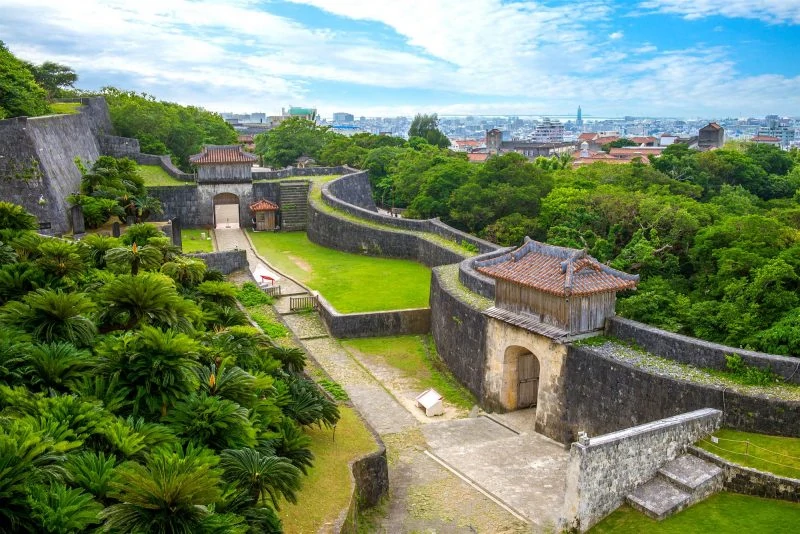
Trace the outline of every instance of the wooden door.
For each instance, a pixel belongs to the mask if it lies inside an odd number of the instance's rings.
[[[519,356],[518,361],[518,374],[519,380],[518,385],[517,408],[520,409],[536,406],[538,392],[539,374],[539,363],[535,356],[531,353],[527,353]]]

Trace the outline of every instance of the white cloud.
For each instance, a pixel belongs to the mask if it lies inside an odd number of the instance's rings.
[[[690,20],[703,18],[711,16],[721,16],[733,18],[743,18],[760,20],[770,23],[777,23],[800,24],[800,0],[643,0],[640,4],[641,8],[653,10],[662,13],[680,15]]]
[[[617,31],[610,34],[609,37],[612,40],[618,40],[623,38],[625,34],[621,31]]]

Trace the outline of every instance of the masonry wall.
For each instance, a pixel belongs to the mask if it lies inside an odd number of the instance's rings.
[[[429,308],[423,308],[377,312],[342,314],[338,312],[323,297],[319,295],[320,309],[320,315],[333,336],[337,338],[350,338],[373,337],[415,334],[427,334],[430,330],[430,320],[431,314]]]
[[[306,168],[288,167],[283,169],[273,170],[254,170],[252,173],[252,180],[276,180],[285,178],[327,175],[346,174],[353,171],[345,166],[336,166],[334,167],[310,167]]]
[[[768,368],[788,381],[800,384],[800,358],[781,356],[735,348],[669,332],[641,323],[619,317],[613,317],[607,321],[606,329],[608,334],[620,339],[633,342],[647,351],[659,356],[698,367],[722,370],[726,369],[726,355],[738,354],[746,364],[762,368]]]
[[[190,173],[186,173],[175,166],[169,155],[156,155],[137,153],[127,155],[141,165],[156,165],[160,167],[171,176],[179,180],[194,183],[196,180],[196,176]]]
[[[200,196],[198,192],[198,185],[177,186],[148,187],[148,193],[160,200],[164,213],[160,216],[166,219],[179,218],[183,228],[201,227],[205,225],[201,222],[208,219],[206,213],[211,213],[212,209],[211,205],[200,204]],[[211,222],[206,222],[205,226],[211,226]]]
[[[569,347],[563,379],[566,393],[567,425],[574,437],[579,430],[595,435],[611,432],[682,413],[708,407],[724,411],[724,426],[740,430],[787,436],[800,436],[800,401],[789,401],[771,397],[746,395],[716,386],[693,383],[675,378],[653,374],[593,351],[588,347]]]
[[[565,501],[562,516],[565,528],[585,532],[623,503],[625,496],[637,486],[652,478],[662,465],[680,455],[695,441],[712,433],[720,427],[722,416],[718,410],[703,409],[648,423],[640,426],[601,436],[591,438],[588,444],[572,443],[568,465]]]
[[[378,212],[373,197],[369,176],[367,172],[356,172],[345,176],[332,182],[329,189],[331,194],[337,198],[345,202],[372,212]]]
[[[482,402],[484,395],[484,375],[486,364],[486,353],[487,317],[482,314],[480,309],[467,303],[459,298],[454,290],[447,288],[447,283],[443,282],[444,273],[442,267],[433,269],[431,280],[430,303],[432,312],[431,321],[431,333],[440,356],[454,376]]]
[[[693,445],[690,449],[693,454],[722,468],[724,473],[724,489],[732,492],[766,498],[784,500],[794,502],[800,502],[800,470],[796,478],[787,478],[749,468],[736,464]],[[775,461],[781,461],[777,457]]]
[[[188,256],[201,259],[206,263],[208,268],[217,270],[225,274],[229,274],[238,270],[247,269],[249,265],[247,259],[245,250],[231,250],[208,253],[196,253],[186,255]]]

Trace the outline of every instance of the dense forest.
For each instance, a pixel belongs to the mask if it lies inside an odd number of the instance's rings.
[[[91,234],[79,242],[39,236],[35,218],[18,206],[0,201],[0,489],[0,532],[63,533],[84,531],[99,527],[109,532],[273,533],[283,529],[274,510],[284,501],[292,501],[313,458],[304,426],[336,424],[339,416],[337,406],[303,375],[305,353],[281,346],[253,327],[236,305],[237,298],[249,305],[269,299],[253,283],[238,290],[201,261],[182,255],[160,231],[148,224],[132,224],[120,239]]]
[[[784,151],[769,145],[729,143],[724,149],[700,153],[680,144],[668,147],[660,158],[620,165],[599,163],[574,169],[569,158],[528,160],[517,153],[491,157],[483,164],[468,163],[466,156],[428,143],[425,139],[414,135],[408,140],[364,134],[344,137],[305,121],[289,121],[262,137],[257,147],[269,163],[276,145],[294,155],[306,154],[326,165],[346,164],[368,170],[377,202],[384,206],[407,207],[406,217],[439,217],[446,223],[504,245],[519,245],[525,235],[556,245],[584,248],[601,261],[643,277],[637,292],[622,297],[618,305],[619,314],[680,333],[737,346],[774,353],[800,355],[800,151]]]

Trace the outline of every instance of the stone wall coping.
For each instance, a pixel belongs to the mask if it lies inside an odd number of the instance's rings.
[[[580,449],[587,451],[604,447],[615,446],[623,442],[631,439],[650,435],[664,431],[665,429],[677,427],[696,421],[701,421],[715,419],[722,420],[722,411],[710,407],[690,412],[662,419],[648,423],[595,437],[591,437],[588,445],[578,443],[572,444]]]
[[[800,490],[800,478],[792,478],[780,476],[773,473],[763,471],[738,464],[695,445],[691,445],[688,449],[694,455],[711,462],[721,467],[736,469],[741,471],[746,474],[750,474],[772,480],[773,484],[778,485],[797,486]]]

